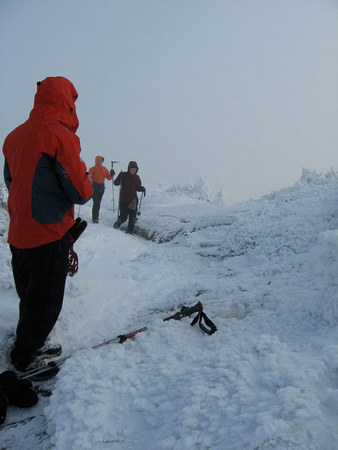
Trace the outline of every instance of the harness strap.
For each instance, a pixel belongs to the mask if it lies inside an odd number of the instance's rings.
[[[203,311],[200,311],[197,315],[193,320],[191,324],[191,326],[193,326],[198,322],[201,329],[205,332],[210,335],[217,331],[217,327],[216,326],[207,316]],[[204,319],[205,324],[201,323]]]

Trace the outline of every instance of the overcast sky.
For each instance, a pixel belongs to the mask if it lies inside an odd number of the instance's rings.
[[[303,167],[320,172],[327,172],[332,168],[338,171],[338,0],[46,0],[0,0],[1,77],[0,138],[2,143],[8,133],[27,119],[33,104],[37,81],[49,76],[64,76],[72,81],[79,93],[77,108],[80,124],[78,131],[82,147],[82,156],[88,167],[93,166],[95,155],[103,155],[108,168],[111,160],[118,160],[117,170],[125,170],[130,159],[139,163],[142,182],[149,189],[154,189],[162,182],[168,185],[193,183],[203,175],[213,194],[224,190],[231,203],[256,198],[292,184],[299,179]]]

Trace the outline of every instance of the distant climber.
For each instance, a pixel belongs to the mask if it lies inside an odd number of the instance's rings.
[[[114,185],[119,186],[120,184],[119,211],[118,219],[113,226],[117,229],[129,218],[127,230],[126,233],[133,234],[134,227],[136,219],[138,201],[137,192],[142,192],[145,196],[146,192],[145,187],[141,185],[141,180],[138,174],[139,167],[135,161],[130,161],[128,165],[128,170],[125,172],[121,172],[114,181]]]
[[[115,172],[112,168],[109,173],[107,168],[103,166],[104,158],[101,156],[96,156],[95,161],[95,165],[89,169],[89,178],[92,183],[92,185],[94,192],[92,197],[93,201],[92,214],[92,219],[93,223],[99,223],[99,213],[101,202],[105,189],[105,178],[109,181],[113,179]]]

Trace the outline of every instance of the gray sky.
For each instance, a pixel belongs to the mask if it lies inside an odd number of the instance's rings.
[[[111,160],[118,160],[117,170],[125,170],[130,159],[139,163],[142,182],[149,189],[155,189],[162,181],[168,185],[194,183],[201,175],[205,178],[213,194],[222,190],[228,195],[230,203],[255,198],[293,184],[300,176],[303,167],[323,172],[338,168],[338,0],[46,0],[0,0],[1,77],[0,144],[11,130],[28,118],[33,102],[37,81],[49,76],[64,76],[72,81],[79,93],[77,108],[80,124],[78,132],[82,147],[82,156],[88,167],[93,166],[96,154],[102,154],[108,167]]]

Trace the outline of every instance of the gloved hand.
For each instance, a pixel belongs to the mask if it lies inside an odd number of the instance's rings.
[[[110,174],[113,178],[115,176],[115,172],[114,169],[112,169],[110,170]]]
[[[144,193],[144,196],[146,196],[146,188],[144,186],[140,186],[140,191]]]
[[[34,390],[31,381],[27,379],[19,379],[16,374],[12,371],[8,370],[0,374],[0,381],[1,389],[6,398],[7,398],[8,402],[18,407],[26,408],[34,406],[38,401],[38,396]],[[2,417],[4,417],[5,410],[3,405]]]

